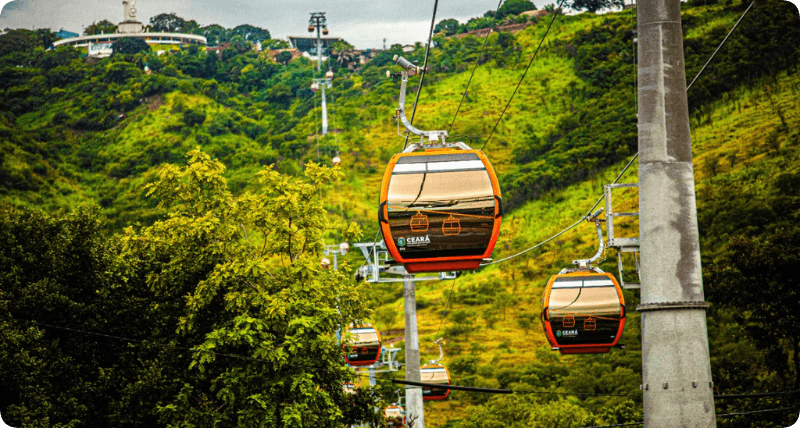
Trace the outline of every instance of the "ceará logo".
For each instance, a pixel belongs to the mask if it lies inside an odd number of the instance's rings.
[[[404,247],[406,244],[406,240],[403,238],[399,238],[398,241],[398,246],[400,247]]]

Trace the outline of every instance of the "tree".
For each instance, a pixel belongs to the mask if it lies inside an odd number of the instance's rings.
[[[343,392],[342,382],[351,378],[349,370],[341,363],[341,347],[335,336],[336,329],[364,318],[368,313],[358,290],[342,272],[322,269],[319,264],[327,222],[320,195],[324,186],[343,175],[340,171],[308,163],[304,179],[292,180],[268,168],[258,174],[259,190],[235,196],[228,189],[224,166],[199,150],[190,152],[187,166],[162,165],[157,182],[148,187],[148,195],[158,198],[160,207],[168,211],[168,217],[138,231],[128,230],[122,240],[122,258],[130,261],[131,274],[145,267],[148,287],[163,299],[173,299],[183,305],[177,327],[180,335],[193,341],[192,364],[187,368],[192,376],[171,402],[160,407],[168,424],[261,426],[290,427],[329,427],[353,424],[356,420],[377,423],[381,414],[371,409],[378,403],[370,389],[351,397]],[[361,234],[358,227],[350,224],[344,231],[346,240]],[[355,407],[358,413],[343,413]]]
[[[617,8],[622,8],[623,4],[622,0],[572,0],[570,7],[574,10],[581,10],[586,9],[588,12],[595,13],[601,9],[619,7]]]
[[[99,22],[94,22],[84,29],[84,35],[112,34],[117,32],[118,26],[108,20],[103,20]]]
[[[710,302],[738,309],[738,321],[743,324],[757,346],[767,352],[767,362],[779,373],[793,372],[792,390],[800,388],[800,315],[795,306],[800,299],[800,249],[800,228],[789,231],[782,230],[764,239],[741,236],[733,240],[727,248],[731,253],[729,262],[719,265],[712,265],[707,270],[707,286]],[[793,367],[788,371],[790,363]]]
[[[10,30],[0,36],[0,58],[14,52],[26,52],[33,51],[38,45],[37,37],[35,32],[23,29],[18,29],[14,30]]]
[[[123,54],[130,54],[128,55],[136,54],[140,52],[146,52],[150,50],[150,46],[143,39],[130,37],[126,37],[118,40],[112,45],[112,55]]]
[[[179,17],[174,13],[166,14],[168,13],[163,13],[150,18],[151,31],[156,32],[160,32],[177,33],[184,32],[184,27],[186,26],[186,22],[183,18]]]
[[[339,40],[331,46],[331,56],[336,59],[341,66],[345,67],[356,59],[357,54],[352,45],[347,42],[343,40]]]
[[[532,1],[528,0],[508,0],[497,10],[497,14],[496,19],[499,21],[507,17],[507,16],[518,15],[523,12],[536,9],[535,5]]]
[[[242,54],[251,51],[253,48],[252,44],[248,41],[243,38],[245,37],[238,35],[233,37],[232,36],[230,43],[230,47],[235,50],[238,54]]]
[[[253,43],[263,42],[270,39],[270,34],[268,30],[247,24],[236,26],[231,32],[232,36],[239,36],[243,37],[247,41]]]
[[[291,60],[293,55],[289,52],[287,51],[283,51],[278,54],[276,61],[284,65],[288,64]]]
[[[451,36],[456,34],[459,28],[459,22],[455,19],[446,19],[439,22],[434,28],[434,33],[437,34],[443,32],[445,36]]]

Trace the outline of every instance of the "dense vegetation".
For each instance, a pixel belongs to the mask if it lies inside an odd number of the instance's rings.
[[[15,30],[0,37],[0,194],[2,206],[0,237],[1,384],[14,386],[0,395],[0,413],[28,426],[135,425],[243,424],[256,417],[293,427],[301,414],[303,424],[329,426],[371,417],[375,396],[366,388],[354,398],[341,394],[342,370],[332,335],[338,323],[370,318],[390,341],[402,340],[402,291],[395,285],[359,285],[348,279],[360,256],[352,252],[338,274],[316,267],[322,243],[353,239],[359,223],[370,240],[376,231],[373,205],[384,163],[403,143],[391,121],[399,83],[385,78],[397,45],[350,71],[344,44],[329,64],[336,76],[329,98],[331,135],[318,136],[319,99],[308,87],[315,71],[306,59],[276,62],[251,50],[253,39],[239,33],[220,57],[192,47],[163,57],[147,51],[88,62],[76,49],[47,50],[51,32]],[[688,94],[691,109],[702,250],[710,308],[708,320],[716,394],[797,389],[797,338],[791,335],[797,314],[773,310],[774,300],[792,302],[800,209],[798,26],[797,12],[785,1],[758,4]],[[492,140],[485,141],[553,16],[542,17],[520,32],[492,34],[484,51],[480,37],[454,38],[452,22],[441,22],[415,123],[420,128],[445,128],[487,151],[500,175],[505,199],[511,206],[495,256],[504,257],[541,241],[581,217],[636,150],[634,15],[626,11],[604,15],[585,14],[559,17]],[[507,263],[465,275],[451,284],[418,284],[421,348],[431,358],[438,353],[427,344],[444,335],[445,361],[460,385],[512,388],[519,393],[508,398],[455,392],[448,402],[425,404],[429,426],[583,426],[641,421],[639,315],[630,313],[624,339],[628,349],[603,355],[561,357],[550,352],[537,321],[542,285],[549,275],[592,250],[596,239],[587,228]],[[748,4],[709,2],[683,5],[687,77],[691,80]],[[720,427],[788,426],[791,412],[720,418]],[[718,403],[718,414],[795,405],[794,396]],[[340,152],[345,174],[316,167]],[[479,65],[458,116],[453,117],[474,63]],[[387,401],[394,390],[385,375],[376,390]],[[766,323],[779,312],[783,324],[773,332]],[[161,25],[192,25],[165,14]],[[405,57],[423,62],[423,45]],[[635,194],[619,201],[635,210]],[[600,267],[615,272],[612,254]],[[635,307],[637,294],[626,290],[629,307]],[[118,337],[95,337],[55,326]],[[501,8],[506,23],[521,19]],[[635,181],[635,164],[624,180]]]

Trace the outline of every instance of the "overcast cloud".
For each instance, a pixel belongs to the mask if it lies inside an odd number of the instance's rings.
[[[404,44],[427,40],[434,0],[191,0],[136,0],[138,20],[146,24],[154,15],[173,12],[187,20],[195,19],[202,26],[215,23],[231,28],[241,24],[249,24],[268,29],[274,38],[286,39],[288,35],[299,36],[307,35],[308,20],[311,12],[325,12],[331,36],[341,37],[360,49],[382,47],[384,37],[388,46],[397,43]],[[49,28],[55,31],[62,29],[82,34],[83,28],[95,21],[107,19],[115,23],[122,21],[123,9],[122,0],[16,0],[4,8],[0,18],[0,28]],[[496,7],[498,0],[442,0],[439,4],[436,21],[453,18],[463,22]]]

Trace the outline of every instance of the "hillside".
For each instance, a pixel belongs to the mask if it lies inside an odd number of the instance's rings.
[[[385,162],[405,143],[392,120],[400,83],[385,78],[397,45],[354,72],[331,60],[336,76],[329,98],[331,135],[319,137],[319,97],[307,88],[315,71],[303,58],[282,66],[252,52],[223,59],[191,49],[170,55],[151,75],[142,70],[154,54],[114,57],[91,64],[71,50],[15,52],[0,58],[0,95],[5,101],[0,114],[0,206],[38,208],[52,213],[88,204],[98,205],[103,228],[110,237],[131,225],[151,225],[166,214],[157,199],[144,195],[162,163],[184,164],[186,153],[198,147],[226,165],[225,175],[234,194],[258,188],[253,177],[268,164],[284,175],[300,176],[312,161],[329,165],[332,153],[341,152],[343,178],[324,187],[320,198],[327,213],[326,243],[343,240],[342,220],[360,224],[365,242],[377,234],[375,205]],[[452,123],[451,136],[484,150],[497,170],[508,207],[494,259],[511,256],[546,239],[583,217],[636,151],[634,11],[559,17],[531,66],[514,100],[490,140],[486,140],[545,32],[550,15],[512,36],[493,34],[481,56],[481,38],[436,38],[414,125],[423,129],[446,129]],[[444,336],[445,359],[457,385],[510,388],[522,393],[507,397],[454,392],[448,401],[425,404],[427,426],[583,426],[641,421],[639,315],[630,311],[623,340],[627,348],[602,355],[563,357],[551,352],[538,322],[542,290],[549,276],[597,249],[593,226],[588,223],[521,257],[465,274],[455,281],[417,283],[420,341],[424,361],[439,356],[432,341]],[[689,92],[689,98],[703,265],[726,267],[734,252],[726,245],[739,234],[763,237],[795,226],[800,215],[800,118],[798,62],[800,27],[796,12],[787,2],[764,2],[753,10]],[[709,330],[716,394],[784,390],[798,377],[791,357],[776,363],[776,349],[757,346],[738,310],[710,292]],[[732,2],[683,4],[687,79],[692,79],[749,3]],[[387,339],[403,347],[403,291],[396,283],[357,287],[373,312],[371,319]],[[782,406],[777,402],[721,403],[717,413]],[[475,61],[480,62],[458,117],[453,117]],[[377,384],[383,399],[392,399],[394,388],[384,373]],[[636,210],[636,193],[623,193],[617,207]],[[616,274],[616,254],[609,249],[600,268]],[[724,427],[752,426],[750,418],[719,419]],[[349,277],[362,261],[351,251],[343,269]],[[785,414],[766,416],[759,426],[783,426]],[[621,395],[607,396],[546,395],[541,391]],[[636,162],[620,181],[637,182]],[[637,292],[625,291],[627,307],[636,307]],[[424,47],[404,56],[422,62]],[[635,223],[621,230],[635,234]],[[789,355],[790,343],[778,349]]]

